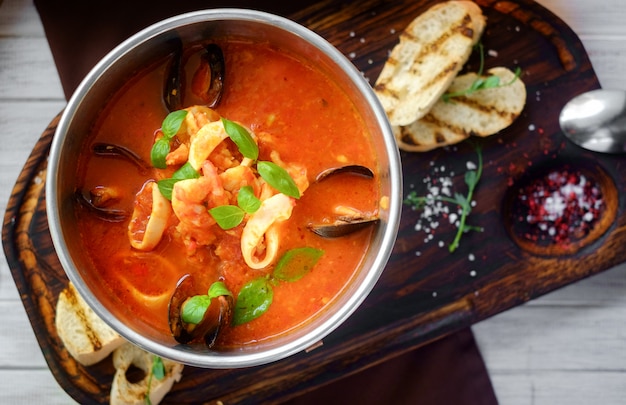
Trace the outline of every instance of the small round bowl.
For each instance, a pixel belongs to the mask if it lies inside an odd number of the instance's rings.
[[[210,368],[230,368],[256,366],[279,360],[305,349],[318,342],[342,324],[357,308],[371,291],[385,267],[394,245],[400,220],[402,188],[400,158],[387,118],[371,88],[353,64],[323,38],[293,21],[263,12],[237,9],[214,9],[185,14],[159,22],[139,32],[118,46],[102,59],[85,78],[70,100],[61,118],[51,147],[46,184],[48,222],[56,252],[69,279],[91,308],[112,328],[129,341],[160,356],[194,366]],[[180,38],[187,44],[225,36],[234,36],[268,42],[304,58],[327,72],[347,93],[370,130],[378,160],[382,195],[390,197],[388,206],[380,210],[380,221],[362,265],[338,299],[305,325],[274,339],[228,351],[200,350],[177,344],[172,337],[156,331],[116,308],[115,301],[98,280],[83,249],[74,214],[77,162],[76,158],[100,110],[109,98],[132,74],[151,61],[164,56],[165,43],[173,38]]]

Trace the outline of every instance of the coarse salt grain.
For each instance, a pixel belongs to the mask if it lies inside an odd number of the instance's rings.
[[[583,174],[579,171],[566,168],[551,171],[544,177],[538,178],[519,190],[515,202],[514,214],[519,220],[520,234],[529,241],[536,241],[549,242],[559,245],[568,245],[573,237],[580,238],[589,233],[604,210],[605,204],[600,190]]]
[[[454,171],[445,172],[450,169],[443,165],[437,164],[433,159],[427,163],[430,166],[429,173],[422,177],[420,183],[424,185],[419,189],[424,190],[421,199],[421,204],[418,208],[414,207],[412,208],[419,212],[419,216],[414,226],[414,230],[424,234],[423,243],[428,243],[434,240],[436,230],[440,228],[441,224],[447,224],[457,228],[461,225],[459,219],[462,214],[463,210],[459,205],[446,201],[442,201],[442,197],[453,199],[453,181]],[[417,193],[417,188],[415,184],[409,184],[408,188],[412,189],[411,193]],[[476,164],[472,162],[467,162],[468,168],[472,169],[476,169]],[[471,206],[476,206],[476,201],[470,201]],[[441,247],[443,242],[437,243]]]

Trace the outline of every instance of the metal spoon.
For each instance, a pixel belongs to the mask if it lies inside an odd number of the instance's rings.
[[[586,92],[575,97],[564,106],[559,117],[560,126],[566,137],[576,144],[586,149],[598,152],[611,153],[621,153],[626,152],[626,92],[619,90],[600,90]]]

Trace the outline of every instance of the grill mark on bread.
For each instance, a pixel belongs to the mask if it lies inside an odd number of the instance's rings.
[[[393,127],[409,125],[423,117],[437,102],[443,93],[450,85],[471,54],[472,47],[478,40],[484,29],[486,20],[480,8],[474,1],[445,1],[434,5],[415,19],[401,32],[398,44],[394,47],[373,87]]]
[[[381,94],[386,95],[396,100],[400,100],[400,94],[399,96],[398,92],[394,91],[386,86],[385,83],[379,83],[381,84],[377,84],[374,86],[374,90]]]
[[[439,128],[445,128],[452,133],[456,134],[460,137],[468,137],[474,133],[471,131],[467,131],[461,127],[439,119],[432,114],[428,114],[422,118],[423,121],[428,123]],[[448,140],[440,131],[436,131],[435,138],[438,144],[446,143]]]
[[[472,20],[470,14],[465,14],[458,23],[458,25],[451,30],[443,32],[441,35],[434,40],[428,43],[424,43],[419,53],[416,53],[413,59],[413,67],[412,72],[418,71],[419,61],[427,57],[436,53],[447,41],[452,40],[458,35],[466,37],[471,41],[473,40],[475,32],[472,26]],[[401,36],[408,42],[413,42],[417,48],[421,42],[419,38],[411,34],[410,30],[405,30]],[[397,65],[400,62],[392,58],[387,59],[393,67]]]
[[[451,30],[444,32],[438,37],[432,41],[423,45],[420,52],[414,56],[410,74],[417,76],[421,76],[422,70],[420,64],[420,60],[425,59],[439,51],[447,41],[454,40],[456,36],[461,36],[466,37],[473,41],[475,33],[473,26],[471,15],[467,13],[460,18],[455,27]],[[423,85],[423,89],[428,89],[436,85],[446,78],[452,72],[456,72],[459,65],[457,61],[452,61],[447,66],[439,71],[437,75]],[[388,88],[384,82],[375,84],[374,89],[378,92],[399,101],[401,97],[398,91]],[[418,46],[422,41],[417,37],[411,33],[411,29],[408,28],[401,33],[401,42],[414,43]],[[394,67],[401,65],[400,61],[390,56],[386,63]]]
[[[487,114],[500,116],[504,119],[509,119],[512,121],[520,115],[508,110],[503,109],[499,109],[494,105],[487,105],[480,102],[476,100],[468,98],[464,96],[459,97],[455,98],[453,102],[460,104],[462,104],[471,109]]]
[[[406,127],[400,127],[400,138],[402,142],[408,145],[417,146],[422,146],[422,144],[421,143],[416,141],[412,135],[407,131]]]
[[[423,85],[422,90],[428,89],[436,85],[441,82],[442,78],[448,76],[451,71],[456,71],[458,64],[459,63],[453,62],[449,64],[444,68],[435,76],[430,80]]]
[[[78,302],[77,292],[72,288],[66,288],[63,292],[71,306],[75,308],[79,308],[76,312],[77,317],[81,324],[85,329],[86,335],[93,348],[94,352],[96,352],[102,349],[103,345],[98,337],[96,332],[92,328],[87,316],[82,308]]]

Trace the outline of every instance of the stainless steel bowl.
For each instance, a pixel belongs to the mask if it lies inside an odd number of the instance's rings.
[[[232,368],[259,365],[275,361],[301,351],[322,339],[344,322],[357,308],[371,291],[385,267],[395,242],[400,218],[402,193],[401,168],[399,154],[386,116],[375,95],[358,70],[337,50],[321,37],[293,21],[263,12],[235,9],[214,9],[185,14],[162,21],[143,30],[122,43],[101,60],[85,78],[70,100],[59,123],[51,148],[46,182],[47,214],[54,247],[67,276],[86,301],[101,318],[126,339],[155,354],[190,365],[209,368]],[[372,132],[380,170],[383,195],[389,196],[389,207],[381,212],[381,221],[361,268],[341,297],[307,325],[281,337],[229,351],[195,350],[177,344],[173,339],[148,327],[122,311],[116,310],[114,299],[99,282],[82,247],[73,207],[78,154],[89,130],[106,101],[131,75],[149,62],[165,55],[168,40],[179,36],[186,44],[224,36],[233,36],[267,41],[309,60],[324,70],[341,85],[353,101]]]

